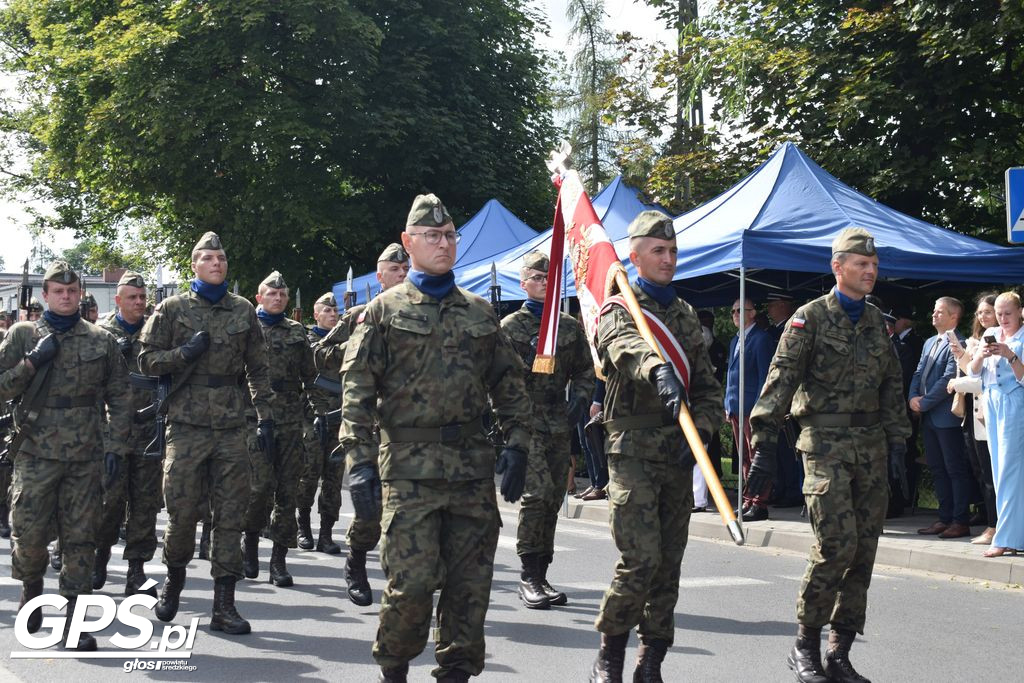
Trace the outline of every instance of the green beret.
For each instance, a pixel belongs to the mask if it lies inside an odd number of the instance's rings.
[[[118,282],[118,287],[123,285],[141,288],[145,288],[145,282],[142,275],[133,271],[126,271],[121,277]]]
[[[852,253],[867,256],[874,256],[877,254],[874,239],[870,232],[863,228],[855,227],[845,229],[836,237],[832,243],[832,253]]]
[[[441,227],[453,222],[451,217],[438,197],[433,194],[421,194],[416,197],[407,218],[406,226]]]
[[[200,250],[223,250],[223,246],[218,235],[212,231],[208,231],[202,236],[193,248],[193,252]]]
[[[93,294],[88,292],[83,294],[81,298],[81,303],[86,304],[88,308],[98,308],[98,304]]]
[[[333,293],[331,292],[327,292],[321,296],[316,300],[315,304],[321,305],[329,307],[337,308],[337,302]]]
[[[281,273],[275,270],[260,283],[260,288],[266,287],[276,289],[286,289],[287,286]]]
[[[28,311],[42,312],[44,310],[41,302],[35,297],[31,297],[28,307]]]
[[[404,263],[409,260],[409,256],[401,244],[397,243],[391,243],[382,251],[376,262],[387,262]]]
[[[67,262],[63,261],[56,261],[49,266],[45,272],[43,278],[44,281],[52,281],[64,284],[69,284],[78,281],[79,277],[71,268]]]
[[[646,210],[638,214],[629,225],[627,230],[629,238],[640,237],[654,237],[659,239],[676,241],[672,218],[656,210]]]
[[[543,272],[548,272],[550,263],[548,256],[539,251],[532,251],[523,256],[523,267]]]

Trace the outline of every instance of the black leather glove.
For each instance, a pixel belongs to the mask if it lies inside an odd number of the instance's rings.
[[[329,439],[327,420],[326,415],[321,413],[317,413],[313,421],[313,431],[320,445],[322,451],[325,451],[328,445]]]
[[[204,330],[195,333],[190,340],[183,345],[179,347],[183,355],[184,359],[188,362],[192,362],[198,358],[207,351],[210,345],[210,337],[208,332]]]
[[[370,462],[354,464],[349,473],[349,491],[356,518],[364,520],[378,520],[382,506],[382,493],[381,482],[377,466]]]
[[[906,458],[907,448],[906,443],[902,441],[889,443],[888,452],[888,462],[889,478],[891,482],[899,486],[905,500],[910,499],[910,491],[909,482],[906,469]]]
[[[589,407],[591,403],[589,397],[581,394],[574,394],[569,401],[567,408],[567,416],[569,427],[576,427],[587,415]]]
[[[118,457],[115,453],[107,452],[104,456],[104,467],[105,477],[103,483],[103,488],[109,490],[116,481],[120,473],[120,466]]]
[[[523,449],[511,446],[505,446],[498,457],[495,469],[496,473],[503,474],[500,489],[503,499],[510,503],[515,503],[521,497],[525,487],[528,453]]]
[[[670,363],[664,363],[657,366],[651,371],[650,380],[656,385],[658,394],[664,406],[671,414],[674,421],[678,420],[681,408],[685,395],[685,390],[674,369]]]
[[[130,357],[133,346],[132,340],[128,337],[117,337],[117,343],[119,350],[125,358]]]
[[[54,333],[49,333],[39,339],[33,349],[25,354],[25,359],[29,361],[34,369],[38,370],[43,366],[53,360],[59,349],[59,343]]]
[[[755,449],[747,479],[745,490],[746,494],[751,497],[763,494],[772,486],[777,469],[777,459],[774,449],[767,450],[760,446]]]
[[[269,464],[275,465],[276,453],[276,444],[274,436],[274,422],[271,418],[257,421],[256,437],[258,449],[263,452]]]
[[[684,435],[682,449],[679,456],[679,464],[685,468],[692,468],[696,461],[691,447],[689,442]],[[697,430],[702,443],[706,448],[711,438],[706,431],[702,430]]]

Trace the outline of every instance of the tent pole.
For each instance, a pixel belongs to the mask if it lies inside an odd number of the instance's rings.
[[[746,278],[745,266],[741,265],[739,283],[739,304],[740,310],[738,318],[739,325],[738,334],[738,392],[739,396],[738,407],[738,427],[735,443],[738,461],[737,470],[738,475],[737,498],[737,522],[743,531],[742,513],[744,478],[743,466],[745,454],[745,411],[744,407],[745,397],[745,330],[746,294],[745,290]]]

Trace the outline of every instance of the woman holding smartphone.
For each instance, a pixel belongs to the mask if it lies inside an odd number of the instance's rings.
[[[998,512],[996,531],[990,548],[982,554],[987,557],[996,557],[1009,553],[1016,554],[1024,548],[1024,428],[1024,364],[1020,357],[1024,350],[1024,333],[1022,329],[1021,300],[1015,292],[1005,292],[997,296],[994,307],[998,326],[986,330],[969,366],[969,372],[972,377],[981,377],[986,399],[985,414]]]

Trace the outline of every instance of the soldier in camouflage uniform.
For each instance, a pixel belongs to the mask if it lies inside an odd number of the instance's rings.
[[[901,466],[910,430],[903,401],[901,368],[891,346],[881,312],[863,298],[873,290],[878,271],[878,259],[872,234],[861,228],[846,229],[832,242],[832,268],[837,284],[831,292],[801,307],[790,319],[775,354],[764,389],[751,414],[754,454],[747,490],[757,492],[770,485],[775,469],[775,452],[779,426],[789,411],[802,427],[796,446],[805,463],[804,493],[816,541],[810,553],[797,604],[798,638],[788,661],[799,681],[867,681],[853,670],[847,655],[857,632],[863,633],[867,592],[888,502],[887,454],[894,468]],[[820,630],[827,623],[832,624],[823,670],[820,655]]]
[[[84,319],[91,323],[96,324],[99,316],[98,303],[95,297],[92,293],[83,293],[80,303],[80,311]]]
[[[348,598],[356,605],[367,606],[372,603],[372,593],[366,570],[367,553],[375,548],[381,536],[380,515],[379,511],[376,516],[369,518],[356,517],[350,522],[346,536],[348,551],[345,568]],[[365,305],[354,305],[347,310],[339,323],[325,339],[318,352],[318,362],[324,374],[333,379],[339,377],[347,343],[364,309]],[[408,254],[401,244],[393,243],[388,245],[378,257],[377,268],[377,278],[383,292],[404,282],[409,271]]]
[[[341,463],[330,463],[329,453],[337,446],[337,428],[329,428],[325,414],[315,414],[310,404],[314,402],[325,407],[329,413],[341,408],[341,396],[333,394],[319,387],[314,386],[306,388],[312,402],[307,403],[304,430],[305,461],[298,485],[297,499],[298,547],[305,550],[314,549],[314,543],[310,523],[310,514],[319,484],[321,488],[319,502],[320,526],[319,535],[315,544],[317,551],[329,554],[340,554],[342,548],[333,541],[333,525],[338,518],[341,504]],[[317,352],[323,341],[338,323],[337,302],[333,292],[327,292],[315,301],[313,312],[315,323],[306,335],[316,360]],[[317,371],[323,373],[324,369],[317,359]],[[330,379],[337,380],[336,371]]]
[[[520,283],[528,298],[523,307],[503,319],[500,325],[528,369],[525,379],[527,391],[532,401],[534,438],[531,449],[526,488],[522,499],[517,528],[517,551],[522,563],[519,595],[525,606],[532,609],[546,609],[551,605],[565,605],[568,597],[547,583],[547,570],[553,558],[555,530],[559,511],[564,495],[564,482],[570,466],[570,432],[589,408],[594,387],[594,362],[581,324],[569,314],[560,313],[553,374],[531,372],[542,318],[549,260],[547,256],[539,252],[531,252],[524,257]],[[566,400],[566,387],[571,381],[570,398]]]
[[[112,546],[117,542],[119,530],[127,509],[126,539],[123,557],[129,562],[124,595],[136,594],[147,580],[143,564],[153,558],[157,544],[156,519],[161,506],[161,464],[158,458],[144,458],[143,453],[155,434],[153,420],[140,423],[133,421],[131,438],[127,455],[120,462],[120,476],[105,493],[97,531],[97,549],[92,588],[97,591],[104,585]],[[116,309],[99,321],[99,326],[114,335],[129,371],[139,373],[138,356],[141,350],[139,335],[145,322],[146,285],[142,275],[128,270],[119,280],[115,297]],[[153,392],[144,389],[130,388],[133,413],[153,404]],[[156,597],[155,586],[145,591]]]
[[[38,301],[35,297],[31,297],[30,302],[26,311],[28,321],[36,321],[42,318],[44,310],[42,303]]]
[[[494,488],[495,451],[483,430],[482,416],[491,401],[507,444],[499,457],[497,470],[503,473],[502,494],[510,503],[518,499],[525,484],[530,412],[522,362],[501,331],[490,304],[453,284],[457,235],[448,212],[435,195],[419,195],[413,203],[401,241],[412,258],[408,280],[382,293],[365,307],[346,346],[341,372],[345,380],[340,439],[349,467],[349,491],[357,519],[375,519],[383,481],[383,501],[381,565],[387,578],[373,653],[384,681],[406,681],[409,662],[423,650],[430,630],[434,591],[439,588],[434,675],[441,681],[465,681],[484,670],[484,628],[500,521]],[[379,423],[380,447],[372,430]]]
[[[246,436],[246,409],[250,397],[257,413],[257,441],[265,451],[273,451],[273,421],[266,345],[254,307],[244,298],[227,292],[227,258],[217,234],[207,231],[192,250],[192,269],[196,276],[187,292],[163,300],[147,321],[140,337],[143,349],[138,359],[144,374],[171,375],[173,382],[166,406],[167,421],[163,492],[168,514],[162,558],[169,570],[155,613],[164,622],[175,617],[188,563],[194,554],[196,525],[208,498],[212,507],[211,572],[214,579],[214,599],[211,629],[233,634],[250,633],[250,624],[237,613],[234,597],[236,581],[242,577],[241,532],[250,490],[250,467]]]
[[[80,287],[78,275],[63,261],[52,264],[44,274],[43,296],[49,307],[42,321],[17,323],[0,346],[0,400],[18,399],[15,417],[17,435],[11,449],[14,456],[12,499],[12,576],[23,582],[22,605],[42,593],[48,546],[55,520],[64,555],[59,585],[61,595],[69,599],[67,627],[78,595],[90,593],[95,551],[94,527],[102,500],[101,480],[108,486],[117,476],[119,458],[124,458],[130,432],[130,402],[125,365],[113,335],[81,320],[79,315]],[[74,647],[81,650],[96,650],[96,640],[84,633]],[[40,629],[41,608],[29,616],[28,632]],[[105,416],[109,415],[109,431],[105,434]]]
[[[608,492],[612,535],[620,554],[613,580],[605,593],[595,625],[601,636],[601,647],[591,675],[591,681],[620,681],[630,630],[636,626],[641,643],[633,681],[661,681],[660,666],[674,638],[674,610],[678,597],[680,569],[686,543],[693,499],[692,480],[694,457],[677,421],[681,403],[688,400],[692,417],[705,444],[720,422],[723,390],[715,375],[704,343],[701,325],[694,309],[677,296],[671,284],[676,267],[676,237],[671,219],[658,211],[644,211],[629,224],[630,258],[640,276],[632,289],[641,307],[663,323],[681,346],[689,363],[689,385],[685,389],[673,365],[660,359],[640,334],[629,312],[622,305],[608,304],[599,319],[596,344],[606,381],[605,422],[609,477]]]
[[[312,386],[316,373],[312,350],[309,346],[301,323],[287,318],[285,312],[289,299],[287,285],[279,272],[274,271],[259,285],[257,314],[266,343],[269,363],[269,375],[272,389],[271,406],[275,418],[276,446],[271,455],[250,452],[253,478],[244,527],[243,570],[247,578],[256,578],[259,570],[258,554],[259,532],[266,524],[270,510],[270,537],[273,543],[269,574],[270,582],[279,587],[293,586],[293,580],[287,569],[285,560],[288,548],[296,547],[297,525],[294,511],[296,507],[296,493],[303,460],[302,430],[304,407],[308,400],[305,389]],[[313,406],[314,413],[326,413],[326,404]]]

